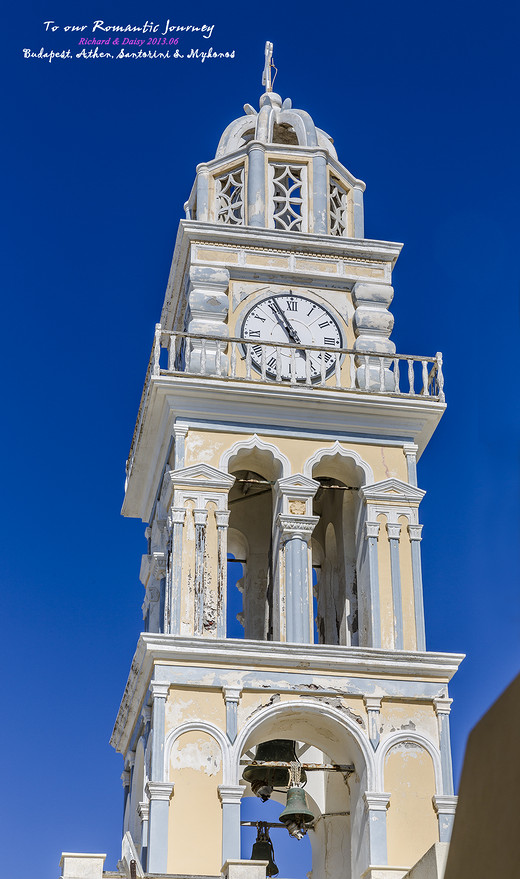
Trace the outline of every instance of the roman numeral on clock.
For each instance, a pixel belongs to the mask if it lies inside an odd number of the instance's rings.
[[[320,328],[324,328],[327,326],[331,325],[332,322],[330,320],[326,320],[318,324],[318,325]]]

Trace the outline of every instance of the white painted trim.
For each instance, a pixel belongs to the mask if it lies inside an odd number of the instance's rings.
[[[387,502],[402,503],[418,505],[426,494],[426,492],[399,479],[391,477],[360,489],[359,493],[367,503],[385,503]]]
[[[378,790],[374,783],[377,771],[373,752],[365,732],[360,730],[360,726],[347,715],[323,702],[302,698],[295,702],[286,702],[269,705],[256,713],[241,729],[231,750],[232,768],[233,775],[231,784],[237,784],[241,773],[240,761],[247,739],[268,719],[294,714],[295,712],[319,715],[322,721],[327,718],[343,728],[354,740],[360,749],[364,760],[367,773],[367,790]],[[359,776],[361,767],[356,768]]]
[[[229,465],[232,458],[242,450],[251,450],[255,449],[270,452],[275,460],[278,461],[282,469],[282,478],[288,477],[291,472],[291,465],[289,460],[275,445],[265,442],[256,433],[247,440],[238,440],[232,447],[222,454],[219,463],[219,469],[229,473]]]
[[[377,782],[375,789],[384,790],[384,761],[389,751],[395,746],[401,743],[410,742],[417,744],[429,753],[432,759],[434,769],[435,781],[435,795],[439,794],[443,789],[442,772],[440,751],[434,743],[424,735],[418,732],[410,731],[400,731],[392,734],[385,738],[382,738],[375,755],[376,763]]]
[[[355,451],[344,447],[336,440],[331,446],[322,448],[316,451],[304,464],[303,472],[308,478],[312,478],[312,473],[314,466],[320,462],[323,457],[338,455],[342,457],[352,459],[355,463],[364,473],[364,485],[369,485],[375,482],[372,469],[368,463],[363,460],[359,454]]]
[[[169,731],[165,738],[164,751],[164,777],[169,779],[170,773],[170,764],[172,748],[178,738],[182,735],[189,732],[203,732],[211,736],[220,745],[223,762],[223,785],[230,785],[229,778],[232,773],[232,760],[230,743],[225,733],[215,725],[209,722],[198,720],[184,723],[174,729]]]

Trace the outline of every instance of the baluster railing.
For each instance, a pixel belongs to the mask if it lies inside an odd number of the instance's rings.
[[[408,393],[411,395],[415,394],[414,381],[414,362],[412,359],[408,359],[408,373],[409,389]]]
[[[399,363],[399,359],[395,357],[393,361],[394,369],[394,392],[399,393],[400,391],[399,382],[400,378]]]
[[[385,356],[376,352],[356,352],[352,350],[295,345],[288,342],[253,341],[232,337],[225,340],[216,337],[165,331],[157,323],[149,364],[147,384],[155,377],[168,372],[207,374],[210,367],[212,376],[230,379],[285,383],[360,393],[391,393],[413,397],[426,397],[444,402],[444,381],[442,369],[442,356],[439,351],[434,357],[421,357],[406,355]],[[401,364],[407,367],[408,390],[400,388]],[[161,352],[163,347],[167,353],[166,366],[161,370]],[[415,385],[421,378],[422,386],[417,392]],[[356,361],[361,368],[356,370]],[[328,376],[331,380],[327,386]]]

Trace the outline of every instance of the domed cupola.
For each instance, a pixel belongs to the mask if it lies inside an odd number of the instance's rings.
[[[245,114],[229,124],[222,135],[214,160],[197,166],[197,176],[189,201],[185,204],[186,218],[207,222],[268,228],[288,231],[363,238],[363,193],[365,185],[340,164],[331,137],[316,126],[307,111],[293,108],[290,98],[284,100],[272,90],[272,44],[268,42],[265,49],[265,64],[263,77],[264,93],[260,99],[258,112],[249,103],[244,106]]]

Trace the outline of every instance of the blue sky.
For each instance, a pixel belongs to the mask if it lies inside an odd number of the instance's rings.
[[[394,274],[394,337],[399,353],[444,354],[448,409],[419,466],[419,485],[428,491],[421,509],[428,648],[468,654],[453,684],[452,740],[457,775],[469,729],[519,670],[518,534],[518,145],[518,8],[512,4],[395,2],[255,5],[195,2],[184,7],[160,2],[22,2],[9,10],[2,63],[4,138],[1,145],[4,182],[2,371],[4,379],[3,478],[3,688],[4,872],[17,879],[57,877],[60,851],[106,851],[112,869],[119,854],[122,799],[121,761],[107,744],[141,625],[142,587],[138,579],[144,525],[120,518],[124,471],[155,324],[159,317],[177,228],[198,162],[212,158],[222,129],[248,103],[259,101],[265,39],[274,42],[278,89],[334,137],[340,160],[366,183],[366,237],[406,242]],[[211,61],[24,60],[22,48],[76,49],[77,35],[44,33],[44,20],[65,24],[165,22],[168,18],[182,24],[215,24],[211,40],[181,37],[185,46],[236,52],[235,59]]]

